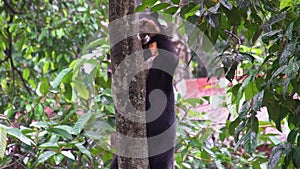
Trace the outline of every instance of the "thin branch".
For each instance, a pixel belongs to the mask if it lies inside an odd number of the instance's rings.
[[[15,10],[11,4],[6,0],[4,0],[4,3],[13,14],[24,14],[24,12],[19,11]]]
[[[22,75],[21,71],[17,69],[17,67],[12,68],[17,72],[22,82],[26,89],[26,91],[30,94],[28,95],[32,95],[31,91],[30,91],[29,87],[28,87],[26,82]]]
[[[234,38],[237,39],[238,43],[238,47],[237,51],[239,54],[240,47],[242,43],[240,37],[233,33],[227,30],[223,31],[228,35],[229,35]]]
[[[25,79],[23,78],[22,73],[16,68],[18,67],[15,67],[12,55],[13,43],[12,39],[12,35],[9,30],[9,26],[7,29],[8,37],[9,46],[5,53],[7,58],[10,62],[11,67],[11,71],[12,75],[13,83],[15,82],[14,72],[15,70],[18,74],[26,89],[30,96],[31,95],[32,95],[30,90],[26,83]],[[14,15],[13,13],[11,16],[10,14],[10,19],[8,23],[12,23]],[[15,85],[14,83],[13,86]]]

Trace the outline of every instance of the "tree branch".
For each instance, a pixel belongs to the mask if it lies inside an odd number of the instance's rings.
[[[26,90],[29,94],[30,95],[32,95],[30,90],[26,83],[26,82],[22,75],[21,71],[18,70],[17,67],[15,67],[12,55],[12,50],[13,46],[12,35],[9,30],[9,26],[7,29],[8,39],[9,46],[5,53],[6,55],[7,60],[9,60],[10,61],[12,77],[13,81],[13,83],[15,83],[14,71],[16,71],[18,74]],[[10,19],[8,23],[12,23],[14,15],[13,13],[11,16],[10,14]],[[13,84],[14,87],[15,84]]]
[[[24,14],[24,12],[18,11],[14,9],[10,3],[6,0],[4,0],[4,3],[13,14]]]

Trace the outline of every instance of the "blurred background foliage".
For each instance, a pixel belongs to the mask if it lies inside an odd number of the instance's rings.
[[[109,137],[114,125],[114,111],[109,70],[108,5],[108,0],[85,1],[81,0],[67,0],[62,2],[55,0],[0,0],[0,141],[0,168],[107,168],[112,158],[109,142]],[[143,0],[136,10],[140,12],[146,10],[168,14],[182,18],[197,26],[195,30],[185,27],[180,32],[187,35],[189,45],[194,45],[198,29],[205,34],[216,48],[215,67],[225,72],[225,76],[230,82],[226,95],[229,100],[226,105],[232,116],[219,130],[208,121],[199,120],[202,113],[192,111],[194,107],[201,105],[206,98],[187,99],[177,96],[177,107],[190,115],[182,117],[178,116],[178,125],[175,168],[300,168],[300,85],[300,46],[299,42],[300,18],[300,0],[250,0]],[[287,125],[289,130],[285,140],[274,141],[272,134],[265,134],[265,126],[273,127],[280,131],[283,124]],[[266,107],[270,122],[260,121],[256,116],[262,107]],[[198,62],[193,60],[190,65],[195,66]],[[240,69],[243,73],[235,74]]]

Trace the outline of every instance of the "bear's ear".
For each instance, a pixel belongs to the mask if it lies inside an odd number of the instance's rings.
[[[154,12],[150,14],[152,15],[151,16],[155,18],[156,19],[158,19],[159,14],[157,13],[159,12]]]

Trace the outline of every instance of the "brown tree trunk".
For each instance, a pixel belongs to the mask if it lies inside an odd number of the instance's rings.
[[[116,153],[118,156],[118,169],[147,169],[149,165],[147,154],[148,156],[146,134],[145,100],[146,92],[146,73],[138,70],[143,70],[143,53],[141,53],[141,45],[137,38],[138,26],[137,17],[133,16],[125,17],[135,13],[135,0],[109,0],[109,17],[110,25],[109,25],[111,45],[111,62],[112,60],[113,81],[112,85],[114,101],[116,113],[116,129],[117,131],[115,135],[116,139]]]

